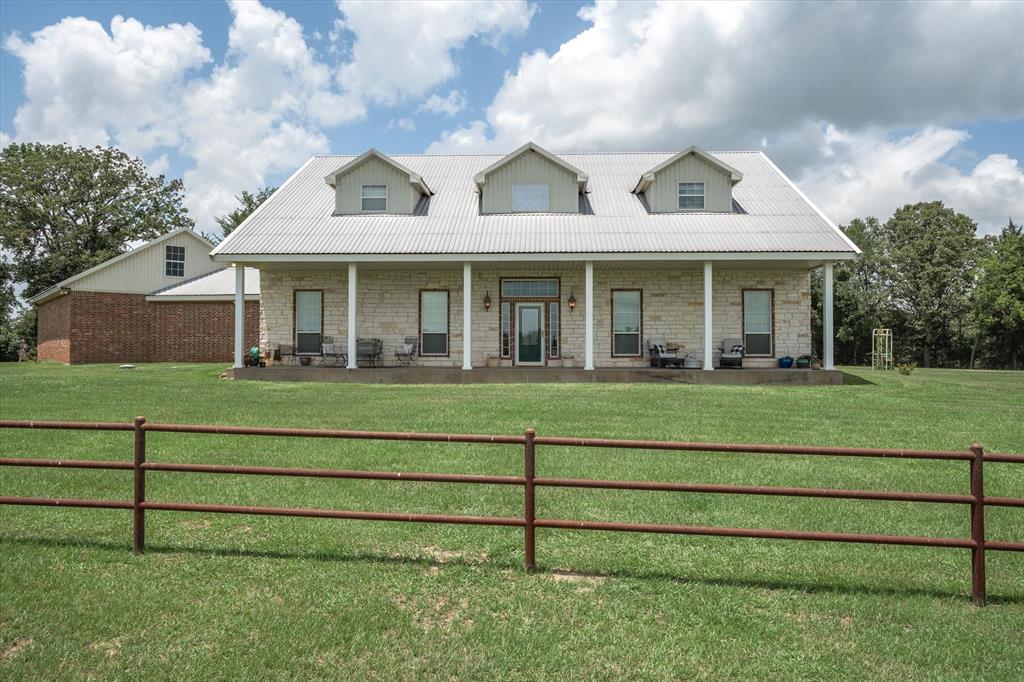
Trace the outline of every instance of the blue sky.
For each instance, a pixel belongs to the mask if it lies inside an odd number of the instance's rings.
[[[211,230],[213,216],[229,209],[238,191],[281,182],[311,153],[359,153],[370,147],[401,153],[508,151],[530,138],[555,151],[681,149],[693,143],[711,149],[762,148],[837,222],[872,214],[883,219],[902,203],[939,198],[974,217],[983,232],[994,232],[1010,216],[1024,221],[1024,82],[1021,75],[1024,3],[961,5],[956,13],[941,4],[796,5],[784,3],[637,3],[531,2],[434,4],[255,0],[239,2],[58,2],[7,0],[0,4],[0,130],[3,140],[114,144],[144,159],[154,171],[185,179],[188,206],[201,229]]]

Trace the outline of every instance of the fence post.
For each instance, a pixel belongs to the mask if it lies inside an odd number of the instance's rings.
[[[524,458],[524,511],[525,533],[525,568],[528,573],[535,571],[535,488],[534,484],[535,472],[535,447],[534,442],[535,430],[531,428],[525,431]]]
[[[134,469],[133,520],[133,553],[140,554],[144,552],[145,538],[145,520],[142,505],[145,500],[145,470],[141,467],[145,463],[146,453],[146,439],[144,427],[146,417],[139,416],[134,419]]]
[[[973,443],[970,449],[973,455],[970,462],[971,494],[974,500],[971,506],[971,538],[976,543],[972,551],[972,601],[977,606],[984,606],[986,599],[985,545],[984,519],[985,513],[983,481],[983,448],[979,443]]]

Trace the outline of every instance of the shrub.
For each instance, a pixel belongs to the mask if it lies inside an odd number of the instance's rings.
[[[897,364],[897,368],[900,374],[908,377],[917,366],[917,362],[910,362],[906,363]]]

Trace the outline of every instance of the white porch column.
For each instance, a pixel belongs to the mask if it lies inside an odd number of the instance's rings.
[[[347,315],[347,369],[357,369],[356,315],[357,307],[357,266],[354,262],[348,264]]]
[[[825,261],[824,266],[824,290],[823,313],[823,349],[824,353],[823,368],[829,370],[834,370],[834,355],[833,294],[833,261]]]
[[[244,264],[235,264],[235,308],[234,331],[234,367],[239,368],[244,367],[245,341],[244,337],[245,323],[245,269]]]
[[[593,261],[585,261],[585,370],[594,370],[594,352],[593,307],[594,296],[593,265]]]
[[[471,327],[472,273],[471,263],[465,262],[463,265],[463,361],[462,370],[472,370],[471,333]]]
[[[704,362],[703,369],[709,371],[713,370],[713,321],[712,317],[713,305],[713,293],[712,280],[713,270],[711,261],[704,261],[703,267],[704,277],[703,285],[704,299]]]

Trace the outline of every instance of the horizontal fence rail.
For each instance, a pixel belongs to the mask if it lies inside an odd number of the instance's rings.
[[[0,496],[0,505],[18,505],[132,510],[134,553],[145,551],[145,511],[165,511],[516,527],[523,528],[526,571],[535,571],[536,528],[815,541],[969,549],[971,553],[973,602],[982,607],[986,597],[985,551],[1024,551],[1024,543],[985,539],[985,507],[1024,508],[1024,498],[984,495],[984,462],[1024,464],[1024,454],[986,453],[977,443],[965,451],[918,450],[551,437],[539,437],[529,428],[522,436],[394,432],[150,423],[140,416],[133,423],[0,420],[0,428],[134,432],[133,461],[111,461],[0,457],[0,466],[133,471],[132,500],[117,500]],[[536,518],[536,487],[774,496],[963,505],[970,506],[970,537],[961,538],[640,523]],[[970,492],[963,494],[624,480],[573,479],[536,476],[536,448],[542,446],[764,455],[793,455],[963,461],[969,462]],[[523,487],[523,516],[501,517],[187,503],[146,501],[146,472],[218,474],[519,486]],[[515,445],[523,447],[523,476],[351,470],[315,468],[154,462],[146,460],[146,434],[150,432],[245,436],[315,438],[416,442]]]

